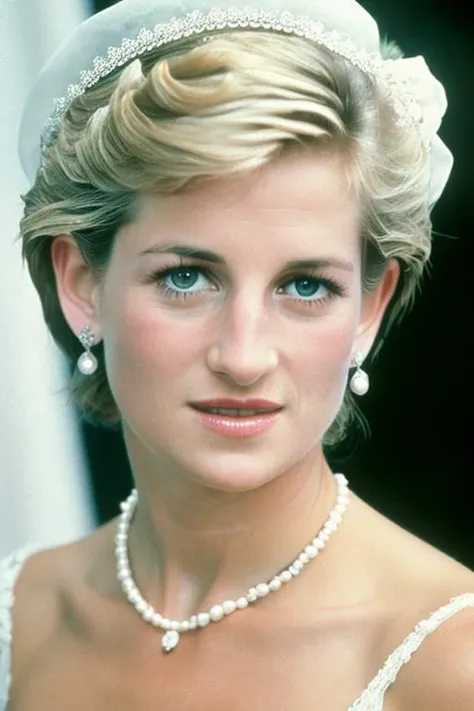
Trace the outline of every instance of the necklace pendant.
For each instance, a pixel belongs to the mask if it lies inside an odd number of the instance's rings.
[[[163,636],[161,641],[162,645],[163,651],[167,653],[173,650],[178,644],[180,640],[180,636],[178,632],[173,630],[171,630],[166,632]]]

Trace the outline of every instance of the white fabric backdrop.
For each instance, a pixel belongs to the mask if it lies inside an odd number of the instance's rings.
[[[15,241],[22,206],[18,195],[27,187],[17,156],[17,138],[22,106],[31,85],[44,61],[68,32],[87,16],[89,8],[84,0],[0,0],[0,394],[0,557],[30,541],[53,545],[82,536],[94,527],[86,464],[79,437],[77,418],[67,403],[66,396],[59,392],[67,382],[67,367],[64,359],[44,325],[39,301],[26,268],[22,267],[19,243]]]

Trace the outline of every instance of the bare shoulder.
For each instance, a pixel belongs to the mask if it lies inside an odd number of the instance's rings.
[[[401,670],[396,692],[402,708],[408,710],[426,708],[432,711],[472,711],[474,705],[474,575],[465,582],[473,592],[453,600],[452,604],[443,605],[439,612],[443,620],[439,626],[427,636],[406,666]],[[447,611],[455,612],[446,619],[443,613],[443,608]],[[456,600],[465,604],[456,605]]]
[[[392,652],[416,629],[423,629],[428,633],[419,646],[400,670],[388,694],[393,703],[393,708],[414,711],[425,709],[432,711],[472,711],[474,707],[474,573],[453,558],[372,510],[364,511],[371,542],[374,565],[381,571],[383,582],[377,590],[389,601],[391,612],[385,647]],[[428,626],[418,624],[429,620]]]
[[[53,548],[48,548],[35,551],[27,558],[22,568],[16,583],[14,594],[14,604],[12,612],[13,640],[14,661],[33,647],[35,640],[40,640],[50,632],[54,621],[57,617],[60,598],[56,587],[58,578],[57,561],[60,556],[59,549]],[[65,571],[65,577],[69,572]]]
[[[85,566],[84,561],[87,557],[87,552],[90,547],[97,548],[104,536],[103,529],[99,529],[82,540],[48,549],[34,551],[27,559],[16,582],[12,618],[12,652],[11,667],[13,680],[30,666],[30,662],[58,635],[67,623],[75,590],[83,583]]]

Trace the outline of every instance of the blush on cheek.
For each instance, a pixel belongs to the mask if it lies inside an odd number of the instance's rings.
[[[351,323],[346,323],[345,327],[337,326],[333,326],[318,330],[311,340],[311,342],[305,350],[312,353],[312,357],[318,364],[318,368],[329,374],[335,370],[345,370],[350,357],[355,330]]]
[[[128,299],[117,308],[117,316],[109,326],[107,345],[108,352],[107,357],[109,377],[114,394],[121,405],[127,409],[139,406],[140,400],[150,404],[162,402],[165,397],[172,397],[171,386],[184,378],[197,361],[197,351],[203,342],[202,326],[192,322],[176,319],[172,314],[146,299],[137,299]]]
[[[320,435],[330,426],[337,414],[342,404],[347,382],[347,365],[350,360],[354,331],[353,325],[348,321],[343,324],[329,326],[329,318],[327,328],[318,330],[306,344],[293,352],[300,352],[294,365],[294,376],[299,379],[298,388],[301,398],[305,398],[309,421],[316,425]]]

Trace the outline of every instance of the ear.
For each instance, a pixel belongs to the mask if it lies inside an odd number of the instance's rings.
[[[387,307],[395,291],[400,275],[400,265],[398,260],[392,259],[388,264],[379,283],[375,289],[368,294],[363,295],[362,300],[360,321],[356,331],[356,337],[354,343],[354,351],[361,351],[366,356],[370,351],[375,340]]]
[[[65,319],[73,332],[78,335],[85,326],[89,326],[94,334],[96,343],[102,339],[99,312],[99,303],[100,287],[90,268],[85,262],[74,238],[70,235],[59,235],[54,238],[51,247],[51,257],[56,279],[58,296]]]

